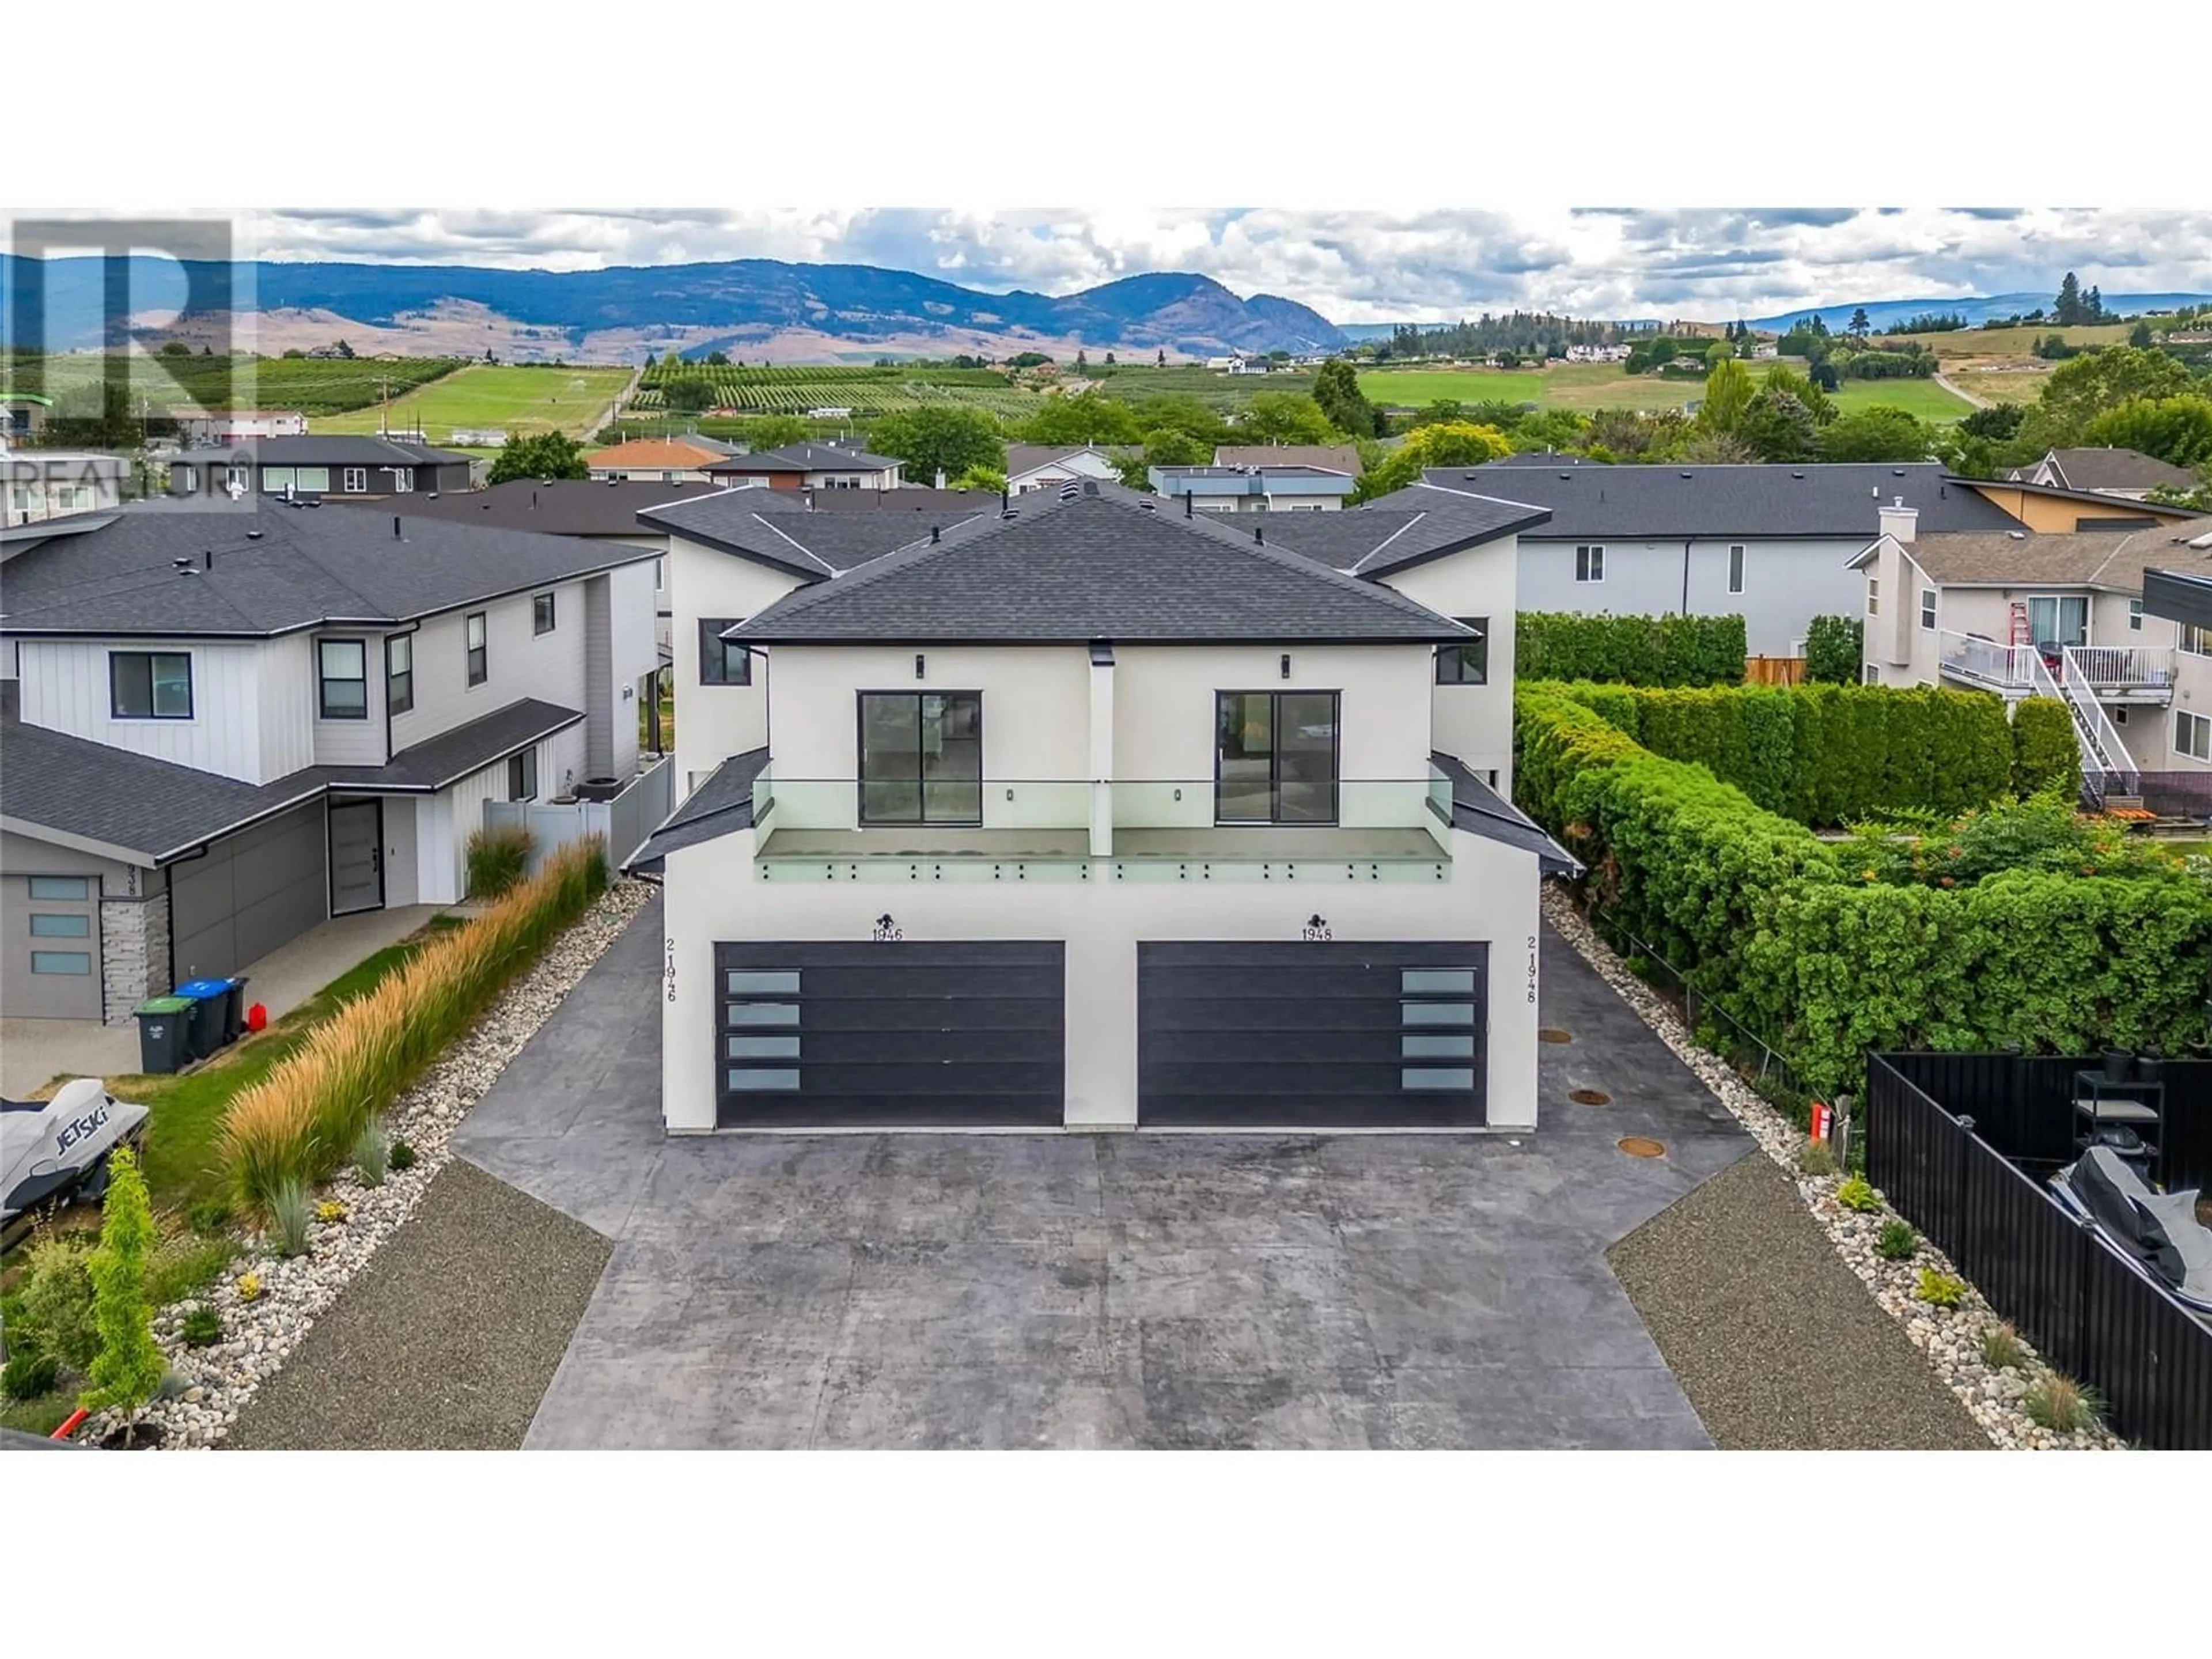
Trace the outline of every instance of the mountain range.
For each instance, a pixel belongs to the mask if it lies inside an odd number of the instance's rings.
[[[2048,313],[2055,299],[2056,285],[2051,291],[2039,294],[2022,293],[1964,298],[1930,298],[1811,307],[1747,320],[1755,328],[1785,332],[1794,322],[1819,314],[1833,331],[1845,328],[1855,312],[1863,307],[1875,331],[1926,314],[1962,315],[1970,325],[2026,314],[2039,308]],[[2196,293],[2113,294],[2102,295],[2107,311],[2122,316],[2212,301],[2212,295]]]
[[[1226,352],[1331,349],[1346,337],[1315,310],[1277,295],[1240,297],[1209,277],[1191,273],[1146,273],[1058,297],[1022,290],[994,295],[910,272],[854,264],[801,264],[761,259],[559,272],[337,262],[244,262],[231,267],[134,257],[129,309],[152,337],[204,343],[236,313],[252,313],[258,349],[310,349],[343,335],[356,350],[496,352],[504,358],[640,359],[648,350],[695,356],[719,349],[736,356],[797,362],[913,352],[1119,350],[1188,356]],[[103,315],[101,261],[91,257],[41,261],[0,255],[0,302],[22,283],[43,281],[47,349],[96,349]]]

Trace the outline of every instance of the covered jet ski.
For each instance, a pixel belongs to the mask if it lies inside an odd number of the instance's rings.
[[[2197,1220],[2197,1190],[2155,1194],[2117,1150],[2100,1144],[2090,1147],[2075,1164],[2060,1171],[2051,1182],[2054,1196],[2069,1212],[2091,1222],[2106,1245],[2199,1312],[2212,1314],[2212,1231]]]
[[[49,1101],[0,1100],[0,1236],[15,1234],[34,1210],[66,1199],[98,1197],[108,1185],[109,1155],[117,1146],[141,1138],[149,1109],[114,1099],[98,1079],[85,1078],[68,1084]]]

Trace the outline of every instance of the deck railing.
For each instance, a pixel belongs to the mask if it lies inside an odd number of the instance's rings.
[[[2172,653],[2166,648],[2129,646],[2069,646],[2063,651],[2063,678],[2070,683],[2086,683],[2105,691],[2164,691],[2172,690]]]

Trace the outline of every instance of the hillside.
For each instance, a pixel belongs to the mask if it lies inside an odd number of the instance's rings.
[[[2001,295],[1868,301],[1863,305],[1872,327],[1878,331],[1926,314],[1961,314],[1970,325],[2051,308],[2052,294],[2015,293]],[[2118,315],[2172,309],[2212,301],[2212,295],[2184,293],[2115,294],[2103,295],[2106,313]],[[1833,331],[1841,331],[1861,306],[1856,302],[1804,307],[1749,320],[1754,328],[1784,332],[1796,321],[1818,314]]]
[[[862,265],[809,265],[758,260],[561,272],[438,265],[255,262],[228,270],[133,258],[131,297],[140,318],[183,308],[189,279],[195,291],[191,307],[160,337],[207,343],[230,313],[251,313],[262,351],[321,345],[343,334],[356,349],[422,355],[638,361],[647,350],[823,362],[874,353],[1105,349],[1190,355],[1336,347],[1344,337],[1317,312],[1276,295],[1242,298],[1208,277],[1188,273],[1147,273],[1066,295],[985,293],[915,273]],[[49,349],[84,349],[99,344],[101,271],[95,258],[44,261]],[[0,255],[0,306],[40,263]]]

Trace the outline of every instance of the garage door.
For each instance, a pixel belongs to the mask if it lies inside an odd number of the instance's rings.
[[[1065,1094],[1064,947],[1059,941],[722,943],[715,947],[720,993],[715,1035],[720,1126],[1050,1127],[1063,1122]]]
[[[172,914],[178,980],[232,974],[328,918],[324,805],[318,800],[215,843],[204,857],[172,866]]]
[[[9,1017],[99,1019],[104,1017],[99,911],[101,880],[95,875],[8,877],[0,880],[0,929],[4,929],[4,949],[0,949],[0,986],[6,993],[3,1011]]]
[[[1480,1125],[1484,1120],[1487,945],[1478,943],[1282,942],[1139,943],[1139,1121],[1145,1126],[1247,1127],[1425,1127]]]

